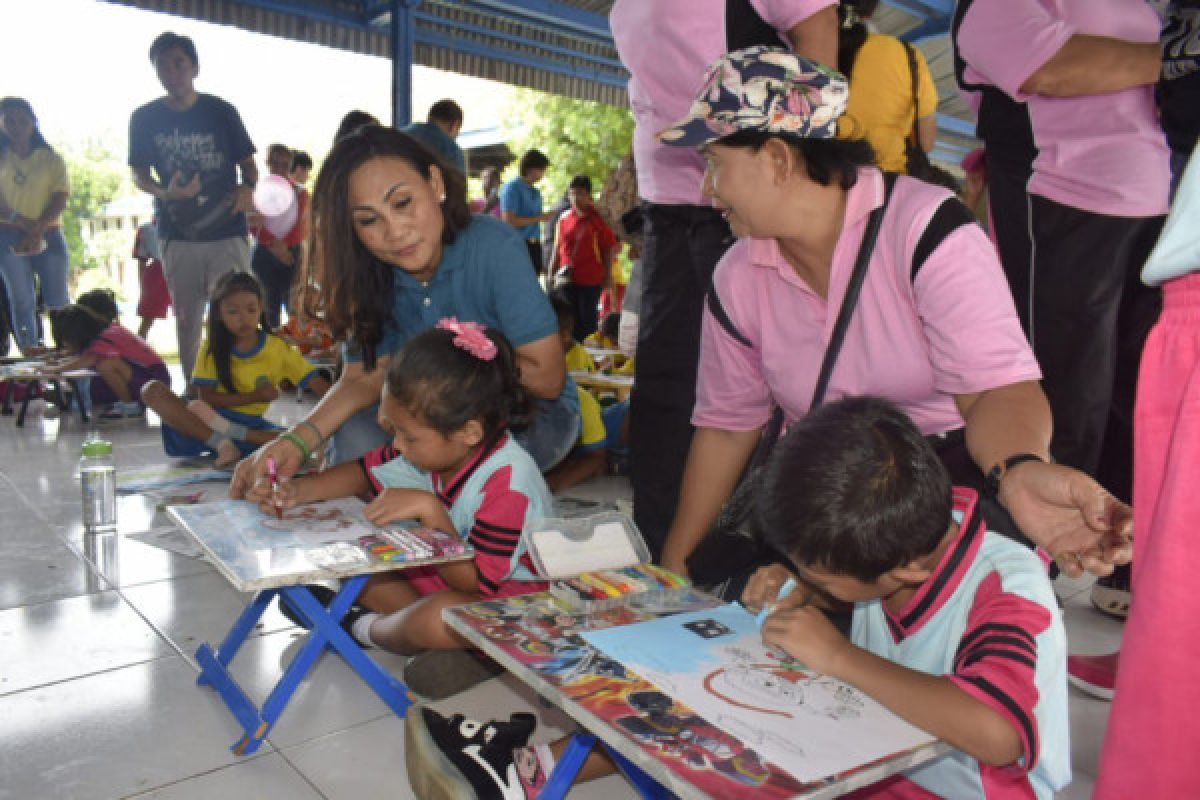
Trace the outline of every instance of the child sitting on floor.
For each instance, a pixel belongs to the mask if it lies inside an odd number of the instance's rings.
[[[252,274],[233,271],[219,279],[209,300],[207,319],[207,339],[198,353],[192,381],[199,399],[188,403],[173,393],[166,381],[150,381],[142,389],[143,402],[162,417],[162,439],[168,456],[196,456],[215,452],[218,466],[228,466],[258,447],[276,438],[280,428],[263,417],[272,401],[279,397],[278,383],[286,378],[298,386],[308,385],[321,397],[330,384],[292,347],[267,331],[262,287]]]
[[[762,486],[759,525],[765,540],[789,562],[757,571],[742,599],[748,610],[773,609],[762,627],[763,640],[811,667],[859,689],[899,716],[956,748],[945,756],[849,795],[855,798],[1050,798],[1070,781],[1064,627],[1044,565],[1031,550],[985,528],[974,491],[952,488],[945,468],[928,442],[902,412],[878,398],[855,398],[819,407],[792,425],[771,458]],[[480,725],[425,709],[411,709],[406,720],[409,773],[418,796],[512,798],[506,776],[519,773],[527,797],[535,797],[567,743],[521,748],[533,727],[525,716]],[[842,634],[821,610],[830,600],[854,604],[850,636]],[[593,752],[579,776],[584,780],[613,770],[607,758]],[[799,586],[781,599],[779,594],[788,576]]]
[[[619,350],[618,337],[622,315],[621,311],[612,311],[604,316],[601,320],[599,330],[585,338],[583,342],[584,348],[589,347],[604,350]],[[634,361],[623,354],[619,353],[605,358],[605,364],[597,364],[603,371],[619,375],[634,375]]]
[[[170,377],[164,362],[146,342],[112,319],[107,319],[79,303],[50,311],[52,334],[58,346],[67,355],[67,359],[54,365],[58,371],[94,368],[99,377],[90,381],[90,398],[96,408],[107,406],[99,418],[107,420],[138,416],[145,412],[139,400],[139,393],[146,384],[160,381],[169,385]]]
[[[277,492],[258,484],[246,495],[268,512],[321,500],[365,494],[375,497],[366,508],[366,517],[377,526],[405,519],[466,538],[476,551],[472,560],[374,575],[343,623],[363,646],[375,645],[400,654],[464,648],[467,644],[442,622],[441,608],[542,590],[546,583],[514,580],[514,571],[524,558],[518,546],[526,517],[550,516],[553,501],[534,461],[512,438],[507,428],[525,414],[526,396],[520,384],[514,351],[501,334],[474,323],[443,319],[437,327],[417,335],[390,361],[380,407],[380,422],[394,431],[394,440],[356,462],[343,463],[318,474],[284,481]]]

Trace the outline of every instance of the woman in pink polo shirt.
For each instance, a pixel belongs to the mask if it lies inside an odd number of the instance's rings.
[[[680,502],[663,551],[663,565],[680,571],[729,498],[776,404],[790,421],[808,412],[818,372],[872,211],[887,203],[860,295],[824,399],[855,395],[878,395],[899,404],[925,434],[966,443],[958,449],[990,477],[1001,504],[1028,537],[1061,559],[1066,570],[1106,572],[1130,555],[1125,533],[1130,512],[1084,473],[1047,462],[1052,423],[1037,363],[1022,333],[994,248],[966,209],[945,190],[901,176],[890,192],[866,142],[835,139],[838,118],[846,107],[847,85],[844,76],[779,48],[756,47],[734,52],[713,65],[688,117],[659,135],[665,144],[699,147],[707,162],[704,192],[725,215],[738,239],[718,265],[704,319],[692,442]]]

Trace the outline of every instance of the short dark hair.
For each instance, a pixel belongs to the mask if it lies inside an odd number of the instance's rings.
[[[50,310],[49,315],[52,335],[57,345],[75,353],[82,353],[106,330],[111,323],[89,308],[79,304],[72,304],[59,308]]]
[[[76,303],[91,310],[110,323],[115,322],[119,316],[119,312],[114,293],[111,289],[103,288],[97,288],[84,293],[77,298]]]
[[[149,59],[153,64],[160,55],[173,48],[178,48],[189,58],[194,65],[198,66],[198,54],[193,40],[189,37],[168,31],[161,34],[153,41],[149,50]]]
[[[496,344],[497,352],[492,360],[484,360],[455,344],[456,332],[432,327],[414,337],[388,363],[386,390],[408,412],[444,435],[452,434],[474,419],[482,420],[486,441],[495,438],[506,428],[519,428],[524,424],[528,408],[528,397],[521,384],[515,353],[508,341],[498,330],[487,328],[486,335]]]
[[[289,147],[281,143],[272,143],[267,149],[268,158],[277,153],[281,152],[285,152],[291,157],[293,150]]]
[[[569,184],[569,189],[581,189],[591,193],[593,190],[593,185],[589,176],[585,175],[575,175]]]
[[[335,145],[341,139],[362,127],[369,125],[381,125],[380,121],[373,115],[365,111],[355,109],[346,113],[341,120],[335,133],[334,140]]]
[[[555,290],[548,294],[551,306],[556,316],[560,330],[573,329],[576,319],[575,306],[563,291]]]
[[[461,107],[452,99],[443,99],[434,103],[430,108],[427,115],[427,119],[430,123],[436,121],[445,123],[449,125],[461,124],[464,119],[464,113]]]
[[[547,169],[550,163],[547,157],[540,151],[536,149],[531,149],[524,154],[520,160],[518,169],[521,176],[527,175],[529,171],[540,169]]]
[[[778,443],[767,467],[759,505],[758,523],[764,540],[799,566],[809,565],[864,581],[874,581],[888,571],[934,551],[946,533],[953,509],[951,479],[937,454],[906,415],[884,399],[860,396],[820,406],[792,425],[786,437]]]
[[[778,139],[789,145],[801,158],[811,179],[822,186],[830,186],[836,181],[842,189],[849,189],[856,184],[859,167],[874,166],[876,162],[874,150],[865,139],[811,139],[788,134],[768,133],[757,131],[741,131],[719,139],[717,143],[725,146],[750,149],[757,152],[771,139]]]
[[[306,151],[294,150],[290,167],[290,172],[300,168],[306,168],[311,170],[313,167],[313,161],[310,155]]]

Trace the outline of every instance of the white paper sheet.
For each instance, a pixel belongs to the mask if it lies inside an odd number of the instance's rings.
[[[686,613],[656,620],[580,634],[587,642],[690,708],[707,721],[735,736],[768,760],[805,782],[819,780],[935,740],[932,736],[912,726],[854,688],[812,671],[763,644],[754,617],[736,604],[713,609]]]

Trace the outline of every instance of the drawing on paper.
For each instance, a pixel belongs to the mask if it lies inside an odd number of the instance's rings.
[[[856,689],[813,671],[764,644],[753,616],[737,605],[675,615],[637,624],[581,633],[582,639],[631,672],[661,689],[661,693],[745,744],[766,761],[777,764],[802,781],[815,781],[932,741],[933,737],[911,726]],[[637,728],[647,722],[628,723]]]

